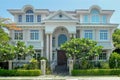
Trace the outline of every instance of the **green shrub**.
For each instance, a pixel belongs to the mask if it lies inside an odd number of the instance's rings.
[[[120,54],[119,54],[115,52],[110,55],[109,64],[110,68],[120,68]]]
[[[37,60],[33,58],[33,59],[30,60],[30,64],[28,65],[29,69],[38,69],[38,61]]]
[[[80,64],[78,63],[79,64],[75,63],[73,66],[74,69],[80,69]]]
[[[73,76],[93,76],[91,75],[96,76],[94,75],[99,76],[103,75],[101,76],[108,75],[120,75],[120,69],[89,69],[87,70],[73,70],[72,73]]]
[[[34,59],[31,59],[29,64],[25,64],[23,65],[23,69],[31,70],[32,69],[39,69],[39,65],[38,67],[39,64],[37,60],[33,58]]]
[[[41,75],[41,70],[8,70],[0,69],[0,76],[37,76]]]
[[[100,62],[100,68],[105,69],[109,69],[109,63],[107,62]]]
[[[82,60],[81,63],[81,67],[80,65],[81,69],[87,69],[88,67],[88,61],[86,60]]]

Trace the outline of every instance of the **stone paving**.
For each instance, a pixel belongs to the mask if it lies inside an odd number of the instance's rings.
[[[120,77],[116,76],[81,76],[77,77],[69,76],[65,76],[61,75],[63,76],[57,75],[43,75],[45,76],[41,75],[43,76],[33,77],[0,77],[0,80],[120,80]]]

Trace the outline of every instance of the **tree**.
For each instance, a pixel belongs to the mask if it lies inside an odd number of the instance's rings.
[[[4,18],[0,18],[0,44],[3,43],[5,43],[9,41],[10,39],[10,38],[6,32],[4,31],[3,26],[7,25],[4,23],[4,22],[9,19]]]
[[[12,23],[10,19],[6,18],[4,18],[0,17],[0,44],[6,43],[9,42],[10,38],[8,34],[9,33],[6,33],[4,29],[6,28],[9,29],[17,30],[21,30],[21,28],[17,28],[15,23]]]
[[[2,45],[4,44],[0,44],[0,61],[6,61],[13,60],[15,57],[15,51],[14,46],[7,44]]]
[[[120,54],[119,54],[115,52],[113,52],[110,56],[109,63],[109,67],[112,68],[120,68]]]
[[[6,43],[9,42],[10,38],[6,32],[1,28],[0,29],[0,44]]]
[[[68,58],[70,57],[74,59],[75,61],[76,59],[76,58],[81,60],[85,60],[89,59],[89,57],[93,56],[97,56],[101,53],[102,49],[102,46],[97,46],[97,42],[89,39],[81,38],[83,39],[77,38],[73,38],[75,39],[70,39],[72,40],[68,41],[61,45],[61,49],[67,52],[66,53],[66,54]]]
[[[19,55],[20,59],[23,59],[28,56],[32,56],[35,52],[35,50],[34,50],[32,45],[31,47],[31,45],[27,47],[24,42],[22,42],[18,41],[15,47],[15,51],[16,49],[15,53],[17,58]]]
[[[115,48],[114,52],[120,53],[120,29],[116,29],[113,34],[112,36]]]

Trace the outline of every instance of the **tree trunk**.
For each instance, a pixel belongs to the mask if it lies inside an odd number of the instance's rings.
[[[76,60],[76,56],[74,54],[73,59],[73,63],[74,65],[76,61],[74,60]]]

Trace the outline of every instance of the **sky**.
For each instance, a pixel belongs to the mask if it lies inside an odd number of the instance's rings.
[[[63,10],[68,10],[66,11],[72,10],[70,11],[74,10],[73,11],[77,9],[88,9],[93,5],[97,5],[101,7],[101,9],[110,10],[115,10],[115,11],[112,16],[111,19],[111,21],[109,22],[114,23],[120,24],[120,0],[0,0],[0,16],[5,18],[9,18],[13,20],[13,16],[6,10],[9,9],[19,9],[23,8],[24,5],[28,5],[28,4],[33,6],[36,9],[48,9],[53,11],[60,10],[60,9]]]

